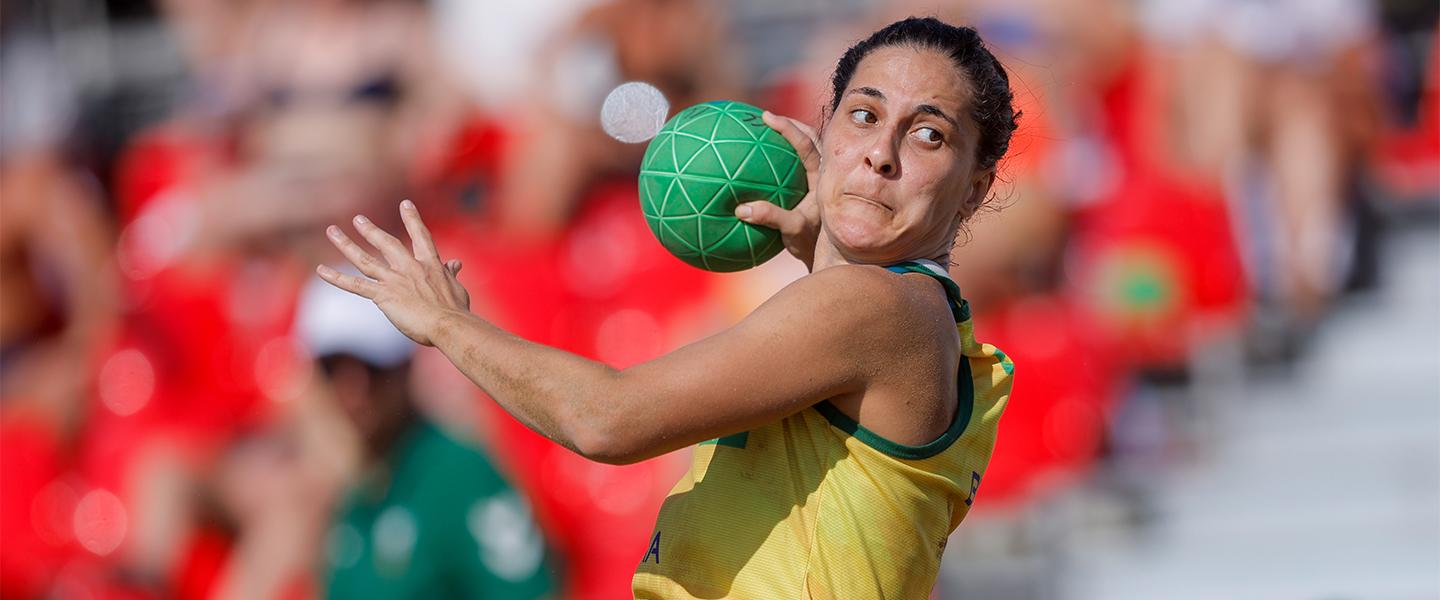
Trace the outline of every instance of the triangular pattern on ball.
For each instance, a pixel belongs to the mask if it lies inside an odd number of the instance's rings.
[[[777,231],[742,223],[732,215],[737,204],[765,199],[790,209],[804,197],[807,183],[802,162],[783,137],[763,123],[758,108],[735,102],[713,102],[690,107],[672,118],[652,141],[642,162],[640,192],[643,213],[656,238],[674,255],[692,265],[714,271],[733,271],[754,267],[784,249]]]

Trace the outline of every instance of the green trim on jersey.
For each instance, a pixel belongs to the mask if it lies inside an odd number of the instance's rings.
[[[972,416],[974,403],[974,384],[968,358],[962,355],[957,375],[958,401],[956,414],[949,428],[937,439],[927,444],[916,446],[901,444],[887,439],[862,426],[827,400],[817,403],[814,407],[835,427],[853,436],[875,449],[897,458],[915,460],[929,458],[942,452],[964,433]],[[957,324],[971,319],[969,305],[960,295],[958,285],[948,277],[944,276],[917,262],[905,262],[885,268],[897,273],[918,273],[930,276],[942,284],[950,307]]]
[[[705,441],[699,443],[699,445],[718,445],[744,449],[748,440],[749,432],[747,431],[721,437]]]
[[[971,312],[968,302],[962,297],[957,283],[947,276],[943,276],[933,271],[922,263],[914,262],[903,262],[886,268],[892,272],[903,273],[913,272],[927,275],[937,280],[942,286],[948,298],[952,313],[957,323],[971,319]]]
[[[639,600],[698,600],[712,598],[926,598],[934,591],[947,540],[972,509],[994,448],[998,424],[1010,398],[1013,377],[993,346],[975,340],[973,320],[955,323],[958,344],[956,363],[922,375],[912,368],[896,377],[924,377],[938,385],[947,372],[958,373],[956,414],[939,439],[921,446],[898,445],[864,428],[827,401],[748,430],[745,450],[722,447],[724,438],[693,448],[690,469],[671,490],[660,509],[649,543],[631,549],[640,560],[632,581],[632,595]],[[944,286],[957,318],[967,316],[951,286]],[[915,261],[938,277],[946,277],[946,270],[930,261]],[[948,346],[938,350],[951,361]]]
[[[835,427],[853,436],[871,447],[895,458],[914,460],[930,458],[946,450],[964,433],[972,417],[974,402],[974,387],[968,358],[962,357],[961,364],[957,377],[957,387],[959,391],[959,400],[954,418],[949,428],[938,438],[926,444],[917,446],[901,444],[887,439],[859,424],[827,400],[818,403],[813,407]]]

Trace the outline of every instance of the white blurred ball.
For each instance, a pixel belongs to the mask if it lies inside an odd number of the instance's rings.
[[[635,81],[619,85],[606,96],[601,111],[601,121],[604,131],[613,138],[626,143],[642,143],[654,137],[664,125],[669,109],[668,101],[658,89],[647,83]]]

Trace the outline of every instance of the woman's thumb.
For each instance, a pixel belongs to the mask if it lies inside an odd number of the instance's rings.
[[[747,223],[768,227],[773,229],[782,230],[791,216],[789,211],[767,201],[754,201],[737,206],[735,214],[738,218]]]

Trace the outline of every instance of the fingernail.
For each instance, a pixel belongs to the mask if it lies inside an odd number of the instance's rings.
[[[356,223],[363,224],[369,223],[369,220],[365,216],[361,215],[357,215],[354,219]]]
[[[414,209],[415,205],[408,199],[404,199],[401,204],[402,207],[408,209]]]
[[[324,276],[330,276],[335,274],[334,270],[326,265],[317,265],[317,272]]]
[[[339,238],[340,234],[340,230],[336,225],[331,225],[326,228],[326,233],[331,237]]]
[[[747,205],[741,205],[736,208],[735,213],[736,216],[741,219],[747,219],[751,217],[753,210],[751,206]]]

